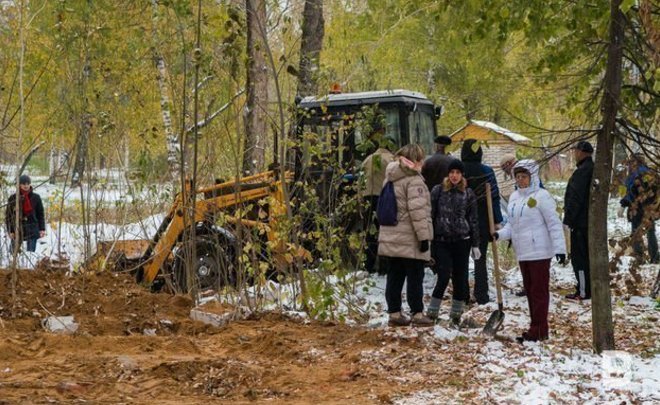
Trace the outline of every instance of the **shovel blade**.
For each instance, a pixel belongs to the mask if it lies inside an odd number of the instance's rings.
[[[483,329],[482,333],[488,336],[493,337],[503,324],[504,316],[504,312],[498,309],[493,312],[487,322]]]

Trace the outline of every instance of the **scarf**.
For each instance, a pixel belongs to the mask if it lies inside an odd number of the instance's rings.
[[[30,194],[31,190],[26,191],[20,190],[20,192],[22,200],[22,208],[23,214],[24,216],[28,216],[33,210],[29,194]]]

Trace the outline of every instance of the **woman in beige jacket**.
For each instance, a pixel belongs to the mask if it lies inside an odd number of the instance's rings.
[[[389,258],[389,267],[386,285],[386,296],[390,325],[401,326],[409,324],[411,320],[401,312],[401,295],[404,283],[407,278],[407,299],[412,315],[412,323],[420,325],[432,325],[433,321],[423,314],[423,280],[425,263],[430,260],[430,242],[433,238],[433,230],[431,216],[430,194],[420,173],[425,156],[421,145],[411,144],[403,147],[396,154],[398,159],[387,166],[385,182],[391,181],[393,183],[397,207],[397,224],[393,226],[380,225],[378,254]]]

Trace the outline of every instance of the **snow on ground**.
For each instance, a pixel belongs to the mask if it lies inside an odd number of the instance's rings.
[[[658,403],[660,397],[660,343],[657,339],[660,327],[657,321],[660,316],[655,301],[647,297],[631,297],[627,302],[614,297],[613,316],[619,328],[650,328],[651,343],[655,339],[651,352],[636,352],[634,337],[640,330],[622,332],[631,335],[632,342],[617,342],[621,346],[627,346],[625,350],[606,352],[600,357],[587,348],[575,348],[568,337],[563,335],[565,324],[570,322],[590,330],[591,314],[589,303],[578,303],[561,298],[558,289],[554,288],[551,294],[551,328],[556,327],[547,342],[520,345],[509,340],[526,329],[529,321],[526,299],[506,291],[504,296],[505,318],[503,327],[499,334],[502,340],[484,340],[478,328],[457,330],[449,325],[448,318],[449,304],[444,300],[439,323],[428,333],[432,339],[447,344],[461,345],[461,351],[471,353],[476,363],[474,379],[479,382],[479,402],[490,401],[505,403],[541,404],[554,403],[614,403],[633,402]],[[447,403],[447,390],[439,380],[439,387],[396,400],[396,404],[436,403],[441,404]],[[482,306],[474,306],[464,315],[479,320],[482,326],[487,317],[497,306],[493,303]],[[570,279],[572,268],[555,265],[553,269],[554,280]],[[434,278],[428,272],[425,281],[425,292],[429,292]],[[648,266],[647,277],[658,271],[658,266]],[[386,321],[380,314],[374,314],[375,319]],[[378,287],[385,286],[380,276]]]

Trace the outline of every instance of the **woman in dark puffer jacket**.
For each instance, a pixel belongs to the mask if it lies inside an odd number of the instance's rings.
[[[457,159],[449,164],[449,174],[442,184],[434,187],[431,194],[432,216],[434,231],[434,239],[432,245],[432,253],[435,263],[435,271],[438,277],[427,313],[430,318],[437,318],[441,301],[451,276],[453,287],[452,305],[450,313],[450,317],[453,323],[459,324],[469,292],[468,279],[468,270],[469,256],[472,251],[473,259],[478,260],[480,256],[479,245],[479,229],[477,213],[476,197],[472,189],[467,187],[467,181],[463,176],[465,169],[463,163]]]

